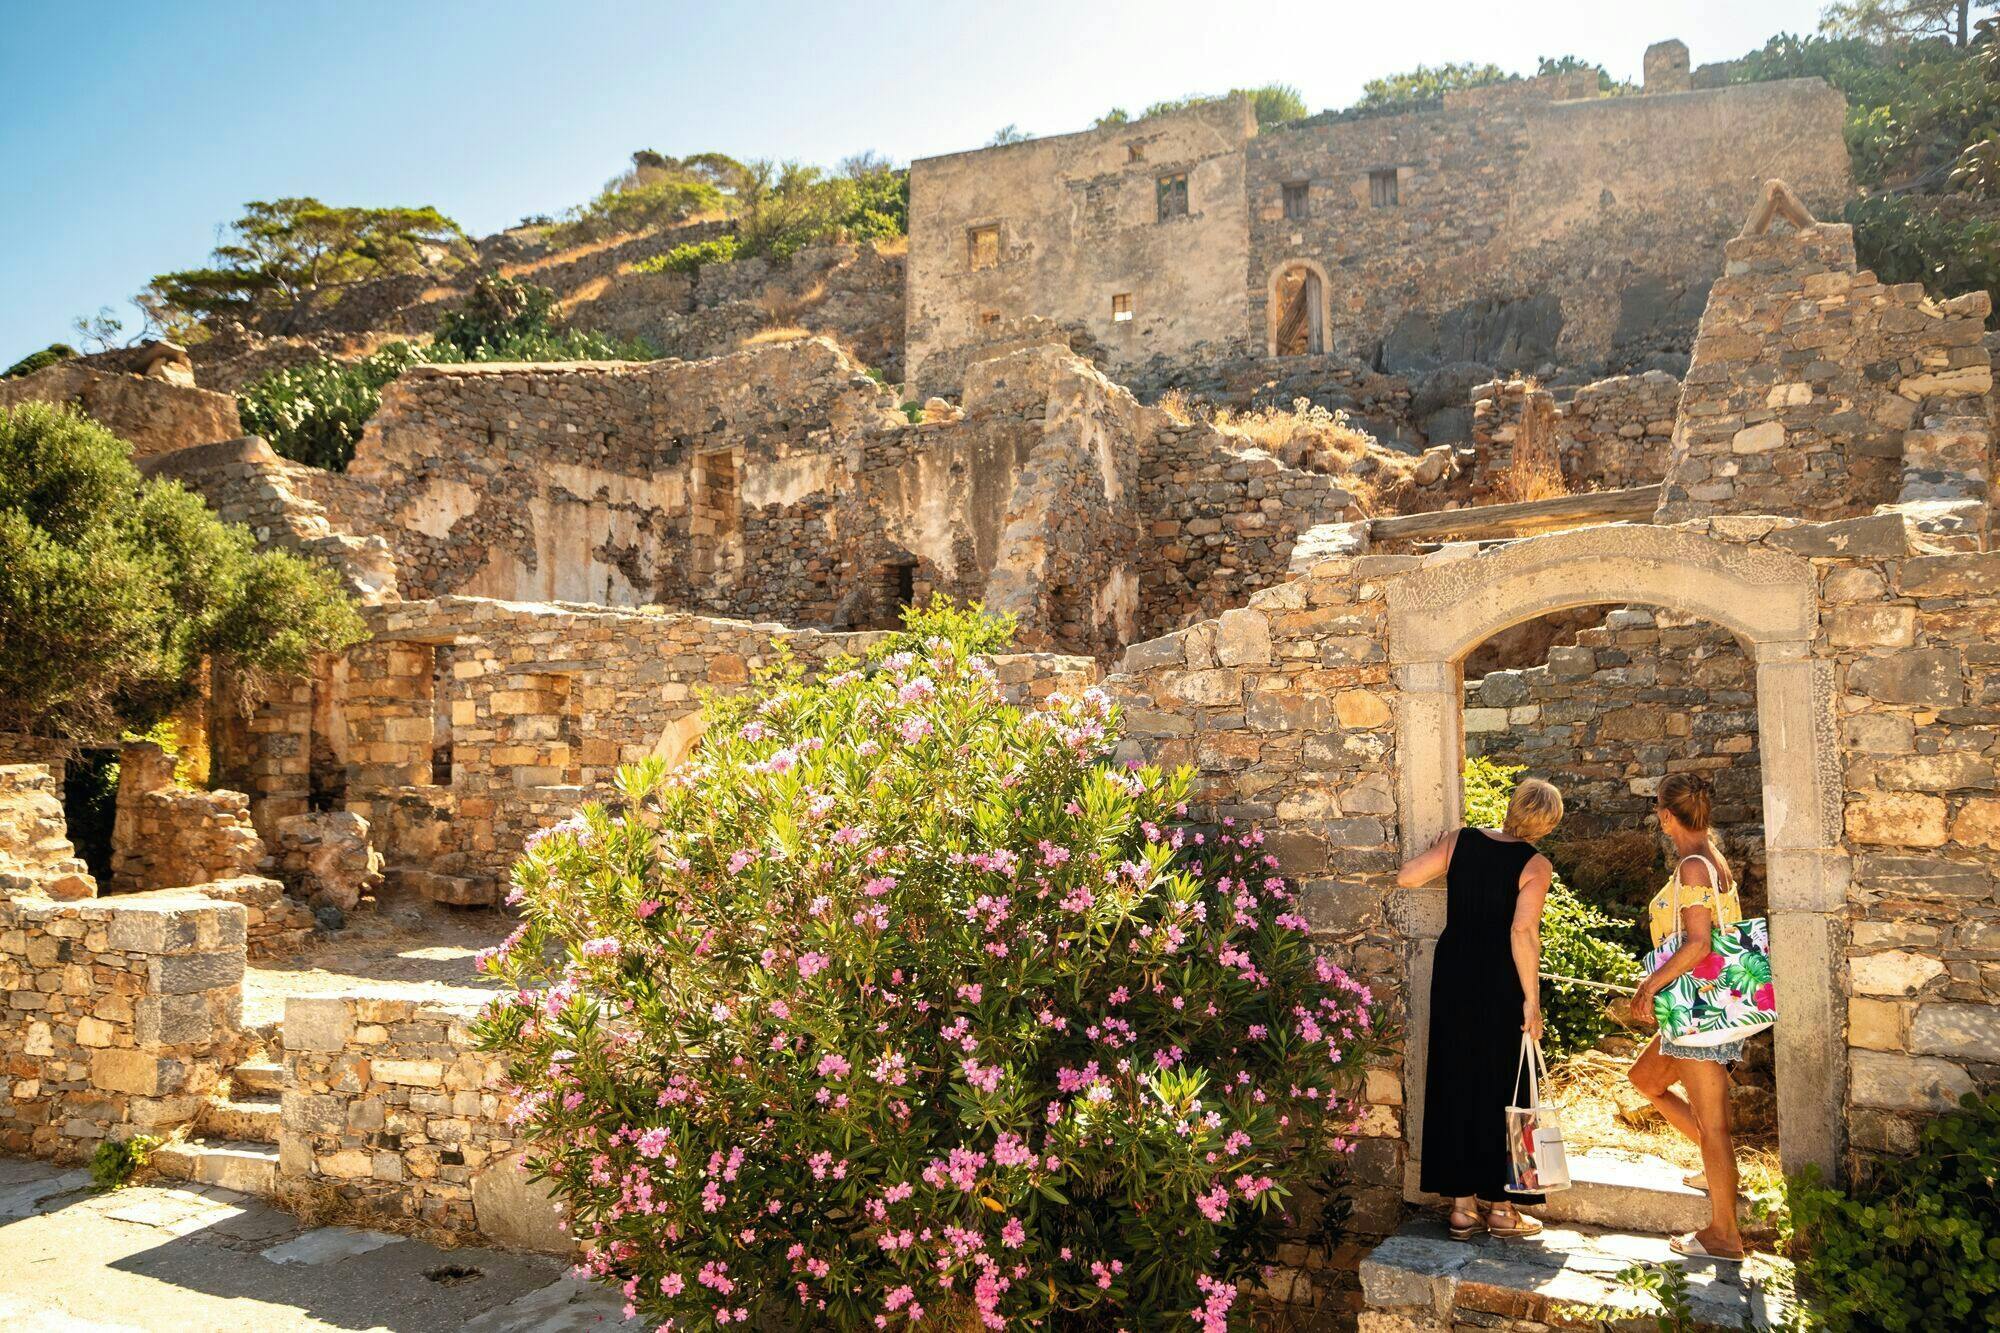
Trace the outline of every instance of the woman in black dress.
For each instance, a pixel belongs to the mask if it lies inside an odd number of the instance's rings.
[[[1482,1231],[1506,1237],[1533,1236],[1543,1228],[1515,1206],[1542,1202],[1540,1194],[1507,1194],[1506,1108],[1513,1100],[1523,1031],[1539,1042],[1542,1032],[1539,992],[1540,919],[1553,868],[1531,843],[1554,829],[1563,814],[1560,793],[1550,783],[1529,778],[1516,786],[1502,830],[1463,828],[1449,832],[1399,871],[1398,885],[1415,888],[1446,875],[1446,924],[1435,948],[1423,1117],[1421,1188],[1452,1200],[1449,1224],[1454,1237],[1463,1239]]]

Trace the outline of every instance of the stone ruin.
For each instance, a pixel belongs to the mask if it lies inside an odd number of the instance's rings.
[[[1708,291],[1684,366],[1565,386],[1514,373],[1463,385],[1464,438],[1418,460],[1372,444],[1343,465],[1285,461],[1214,415],[1143,403],[1094,362],[1059,302],[947,348],[921,268],[930,245],[1003,207],[939,165],[920,164],[912,194],[911,363],[950,364],[958,398],[912,412],[830,339],[804,337],[694,361],[421,368],[393,384],[346,474],[282,461],[258,440],[187,437],[142,459],[266,541],[332,561],[364,604],[370,640],[256,695],[217,680],[206,727],[217,791],[180,789],[156,748],[129,746],[104,896],[68,846],[47,762],[0,767],[0,1148],[66,1157],[108,1136],[192,1126],[164,1168],[231,1188],[325,1187],[389,1225],[414,1220],[530,1248],[566,1249],[545,1202],[521,1181],[501,1073],[465,1037],[478,997],[373,985],[284,999],[277,1021],[245,1021],[264,960],[299,948],[313,923],[396,899],[491,908],[525,837],[607,790],[617,765],[655,754],[677,762],[699,738],[699,692],[741,690],[782,645],[809,668],[857,649],[933,590],[1017,613],[1023,650],[998,664],[1017,699],[1097,682],[1124,707],[1125,757],[1192,766],[1199,818],[1261,821],[1320,938],[1387,1000],[1406,1044],[1369,1073],[1347,1241],[1331,1254],[1290,1248],[1262,1297],[1358,1316],[1375,1333],[1455,1326],[1538,1328],[1548,1302],[1406,1228],[1422,1146],[1425,1008],[1443,895],[1394,887],[1395,865],[1459,819],[1458,769],[1472,752],[1558,775],[1580,828],[1633,828],[1665,770],[1714,773],[1733,842],[1769,918],[1786,1013],[1769,1051],[1782,1162],[1850,1176],[1912,1147],[1922,1119],[2000,1078],[2000,557],[1990,546],[1996,340],[1983,294],[1940,302],[1857,269],[1850,230],[1812,216],[1814,189],[1687,187],[1741,203],[1742,234],[1715,241]],[[1339,125],[1279,146],[1258,135],[1188,169],[1242,191],[1252,237],[1270,222],[1255,182],[1289,176],[1270,156],[1322,141],[1332,163],[1386,160],[1395,135],[1501,123],[1551,153],[1592,116],[1667,125],[1688,97],[1686,48],[1648,52],[1649,108],[1516,100],[1446,108],[1438,125]],[[1699,1226],[1699,1195],[1587,1158],[1548,1218],[1616,1230]],[[1114,228],[1125,162],[1097,194],[1077,170],[1113,143],[1147,176],[1182,159],[1171,117],[985,159],[1062,172]],[[1820,160],[1820,93],[1786,86],[1752,111],[1803,108],[1774,154]],[[1012,281],[1009,221],[992,289],[1034,306],[1047,289]],[[1354,309],[1400,289],[1392,270]]]

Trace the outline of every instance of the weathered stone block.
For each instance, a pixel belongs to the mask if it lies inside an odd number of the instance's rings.
[[[1962,1003],[1929,1003],[1919,1007],[1912,1023],[1909,1049],[1916,1054],[1948,1057],[1984,1063],[2000,1063],[2000,1006]]]
[[[343,998],[293,997],[286,1001],[281,1029],[286,1051],[338,1052],[349,1044],[355,1029],[354,1007]]]
[[[1937,1112],[1952,1109],[1962,1095],[1973,1090],[1972,1080],[1962,1067],[1940,1058],[1869,1051],[1853,1051],[1850,1062],[1850,1096],[1855,1105],[1893,1110]]]

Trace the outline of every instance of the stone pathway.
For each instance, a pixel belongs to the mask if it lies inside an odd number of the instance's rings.
[[[1770,1328],[1790,1289],[1790,1264],[1769,1255],[1753,1255],[1741,1266],[1679,1258],[1661,1236],[1631,1234],[1586,1226],[1550,1225],[1540,1237],[1524,1240],[1479,1239],[1465,1242],[1451,1240],[1441,1220],[1428,1216],[1410,1221],[1363,1260],[1360,1273],[1367,1312],[1362,1318],[1362,1333],[1395,1333],[1453,1327],[1454,1319],[1488,1328],[1596,1327],[1584,1314],[1594,1310],[1617,1325],[1634,1318],[1633,1328],[1652,1328],[1657,1304],[1616,1279],[1619,1273],[1636,1265],[1677,1269],[1686,1275],[1693,1314],[1699,1327],[1730,1330]]]
[[[51,1333],[132,1333],[170,1328],[177,1333],[276,1333],[297,1330],[382,1330],[386,1333],[632,1333],[613,1295],[567,1278],[562,1260],[481,1248],[443,1250],[398,1236],[346,1227],[307,1228],[291,1215],[254,1198],[214,1187],[143,1185],[103,1194],[90,1190],[88,1173],[24,1159],[0,1158],[0,1328]]]

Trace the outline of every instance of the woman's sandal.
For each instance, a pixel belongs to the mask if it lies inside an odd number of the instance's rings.
[[[1668,1244],[1674,1252],[1687,1258],[1708,1259],[1724,1263],[1741,1264],[1745,1258],[1745,1252],[1730,1253],[1710,1250],[1699,1240],[1698,1233],[1690,1233],[1673,1237]]]
[[[1477,1211],[1466,1212],[1453,1208],[1448,1211],[1447,1222],[1450,1236],[1455,1240],[1468,1240],[1487,1231],[1487,1224]],[[1474,1219],[1470,1225],[1460,1225],[1455,1219],[1467,1215]]]
[[[1491,1235],[1502,1238],[1525,1238],[1540,1235],[1545,1228],[1540,1221],[1522,1213],[1511,1202],[1489,1206],[1485,1219],[1485,1230]],[[1503,1211],[1511,1217],[1511,1223],[1504,1225],[1496,1224],[1496,1218],[1502,1215]]]
[[[1705,1172],[1698,1170],[1685,1173],[1681,1182],[1689,1189],[1706,1193],[1707,1187]]]

